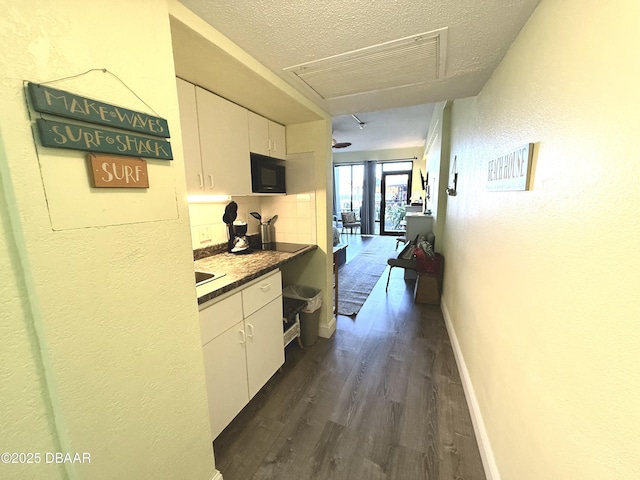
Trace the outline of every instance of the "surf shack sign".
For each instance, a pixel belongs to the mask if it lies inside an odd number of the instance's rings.
[[[173,159],[170,143],[163,139],[147,137],[123,131],[114,131],[95,127],[41,119],[37,119],[36,122],[41,142],[43,146],[92,152],[167,160]]]
[[[533,143],[529,143],[511,152],[489,161],[487,165],[487,176],[486,189],[489,191],[522,191],[530,189],[530,179],[533,149]]]
[[[82,122],[82,124],[39,118],[36,122],[42,145],[47,147],[80,150],[90,152],[104,153],[167,160],[173,160],[171,145],[167,140],[170,136],[166,119],[127,109],[38,84],[28,83],[27,89],[35,111]],[[111,127],[106,129],[100,126]]]

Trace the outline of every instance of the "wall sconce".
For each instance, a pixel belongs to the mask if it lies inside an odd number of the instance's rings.
[[[458,176],[456,162],[457,164],[457,156],[454,156],[454,161],[452,166],[451,173],[453,173],[453,186],[450,185],[446,190],[447,194],[450,196],[456,196],[457,194],[457,180]]]
[[[425,177],[422,173],[420,169],[420,173],[422,188],[425,194],[425,202],[430,199],[430,192],[429,178],[429,174],[428,170]]]

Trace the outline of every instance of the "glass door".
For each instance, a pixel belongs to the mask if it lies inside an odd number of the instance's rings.
[[[405,233],[406,229],[406,224],[405,220],[406,208],[411,195],[411,171],[399,172],[385,172],[384,169],[382,173],[381,190],[380,217],[380,235],[401,235]]]

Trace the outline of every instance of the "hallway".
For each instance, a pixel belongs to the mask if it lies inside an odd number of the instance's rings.
[[[356,318],[338,316],[338,329],[331,339],[323,339],[303,351],[292,343],[286,350],[286,364],[215,441],[216,465],[226,480],[272,479],[285,480],[327,479],[442,480],[451,479],[480,480],[485,478],[463,390],[440,308],[436,306],[413,304],[413,281],[405,281],[399,268],[392,275],[389,291],[385,296],[386,270]]]

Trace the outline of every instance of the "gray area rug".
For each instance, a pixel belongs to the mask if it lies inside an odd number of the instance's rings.
[[[362,238],[366,245],[358,255],[339,269],[338,308],[338,314],[349,316],[355,316],[363,305],[376,283],[386,268],[388,258],[397,256],[398,252],[394,248],[396,242],[394,237],[374,236],[370,238]]]

